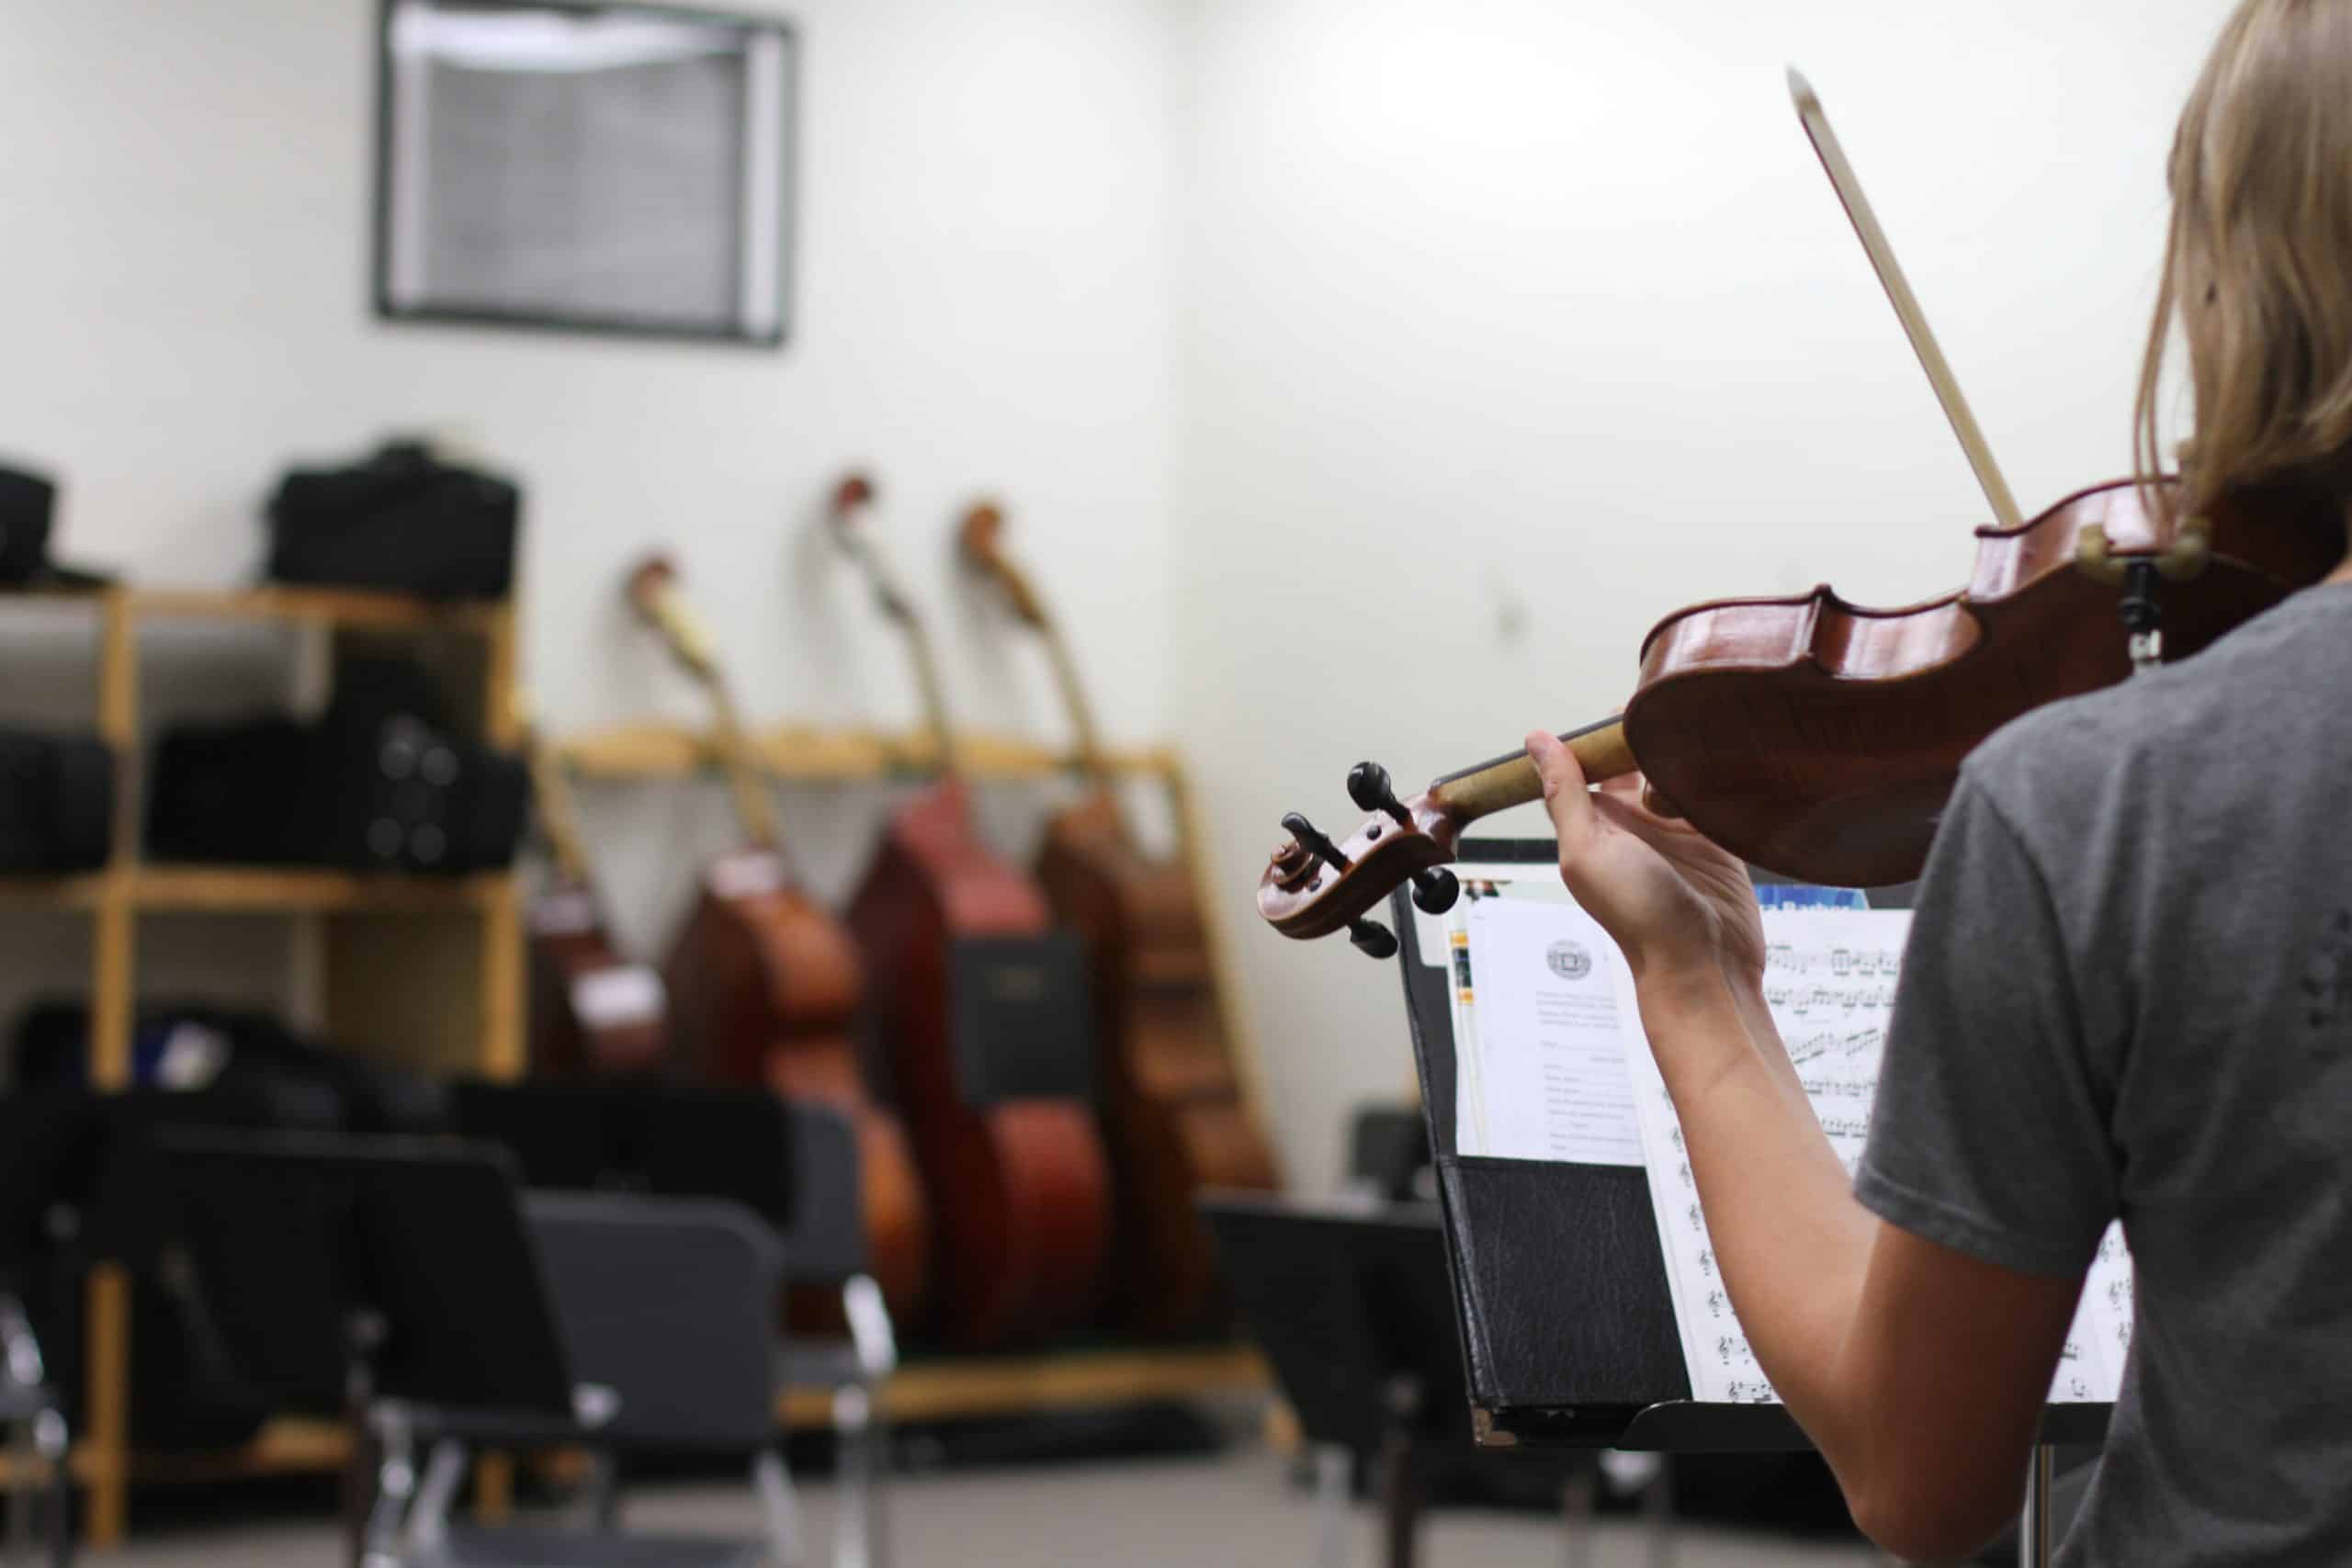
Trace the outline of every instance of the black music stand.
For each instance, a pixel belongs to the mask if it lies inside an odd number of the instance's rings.
[[[413,1472],[404,1414],[410,1407],[506,1413],[544,1421],[551,1431],[574,1429],[574,1393],[536,1250],[524,1222],[512,1159],[496,1147],[445,1139],[326,1137],[309,1134],[166,1133],[161,1145],[179,1213],[178,1235],[217,1345],[244,1374],[294,1407],[345,1409],[356,1438],[345,1497],[354,1561],[363,1560],[379,1447],[390,1502],[399,1503]]]
[[[1813,1446],[1782,1406],[1701,1403],[1691,1397],[1644,1170],[1458,1154],[1455,1134],[1457,1077],[1448,969],[1422,962],[1413,908],[1402,889],[1392,898],[1407,1008],[1438,1177],[1441,1211],[1476,1441],[1488,1447],[1579,1447],[1678,1452],[1797,1451]],[[2109,1404],[2048,1405],[2031,1466],[2025,1508],[2025,1562],[2047,1562],[2050,1542],[2031,1540],[2047,1495],[2054,1446],[2101,1441],[2112,1409]],[[1464,863],[1556,864],[1557,844],[1551,840],[1469,840],[1459,847]],[[1908,908],[1909,888],[1870,891],[1872,908]]]
[[[1451,1322],[1454,1314],[1437,1208],[1423,1202],[1312,1204],[1293,1199],[1235,1192],[1201,1201],[1243,1323],[1268,1357],[1306,1439],[1318,1452],[1318,1491],[1325,1512],[1324,1562],[1342,1561],[1353,1455],[1372,1455],[1388,1568],[1411,1568],[1431,1464],[1472,1448],[1469,1393]],[[1549,1469],[1584,1472],[1576,1455],[1553,1455]]]

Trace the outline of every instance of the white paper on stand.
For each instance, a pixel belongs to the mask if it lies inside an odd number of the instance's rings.
[[[1792,908],[1763,912],[1768,954],[1765,999],[1821,1125],[1849,1175],[1861,1156],[1876,1095],[1888,1019],[1909,918],[1906,911]],[[1777,1403],[1726,1295],[1672,1103],[1641,1030],[1631,979],[1620,963],[1617,991],[1629,1038],[1626,1053],[1669,1288],[1695,1397],[1704,1402]],[[2111,1228],[2094,1263],[2052,1390],[2052,1403],[2111,1401],[2117,1396],[2130,1333],[2131,1270],[2120,1227]]]
[[[1606,936],[1550,876],[1548,892],[1532,877],[1523,884],[1498,884],[1493,894],[1464,899],[1447,928],[1457,1064],[1456,1147],[1464,1155],[1639,1167],[1644,1155],[1611,968],[1623,963]]]

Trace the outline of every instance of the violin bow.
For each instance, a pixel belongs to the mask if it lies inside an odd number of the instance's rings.
[[[1790,90],[1801,122],[1874,269],[1958,439],[1999,525],[2013,528],[2022,522],[2016,502],[1941,349],[1813,88],[1802,73],[1792,66],[1787,73]]]

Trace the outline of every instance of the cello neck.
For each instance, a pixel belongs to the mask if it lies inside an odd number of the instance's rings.
[[[938,666],[926,626],[876,545],[864,514],[871,504],[873,491],[863,476],[853,476],[837,489],[831,518],[835,538],[865,575],[882,614],[904,634],[917,684],[925,727],[934,745],[939,773],[953,777],[958,771],[955,737]]]
[[[640,566],[630,579],[629,594],[633,605],[661,637],[682,669],[703,688],[712,705],[716,750],[741,823],[753,848],[772,852],[780,847],[781,836],[777,817],[756,764],[728,682],[707,628],[677,591],[675,570],[658,559]]]
[[[526,756],[538,822],[563,883],[571,887],[586,887],[591,884],[592,871],[566,771],[550,739],[535,719],[526,719]]]
[[[958,536],[967,559],[998,585],[1016,617],[1032,629],[1042,640],[1058,689],[1072,725],[1078,760],[1091,784],[1106,795],[1113,794],[1114,781],[1095,718],[1069,642],[1025,573],[1000,548],[1003,516],[995,505],[982,502],[967,512]]]

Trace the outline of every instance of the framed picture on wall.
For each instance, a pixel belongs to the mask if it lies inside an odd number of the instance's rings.
[[[519,325],[780,345],[788,329],[797,83],[797,38],[783,20],[628,4],[571,4],[564,0],[381,0],[374,285],[378,314],[390,319]]]

